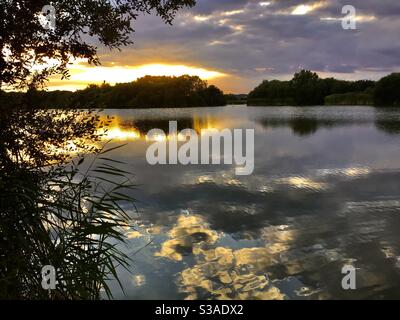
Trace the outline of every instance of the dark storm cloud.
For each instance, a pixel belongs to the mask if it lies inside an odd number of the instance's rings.
[[[325,76],[334,76],[348,78],[377,78],[388,72],[397,70],[400,66],[400,0],[375,1],[371,0],[328,0],[324,1],[308,0],[272,0],[268,1],[242,0],[231,1],[225,0],[198,0],[197,6],[180,14],[172,27],[165,26],[157,17],[142,17],[136,22],[135,46],[124,50],[122,55],[112,56],[113,61],[123,64],[135,64],[144,61],[150,57],[168,62],[180,62],[217,70],[227,73],[233,76],[220,81],[223,87],[229,91],[236,76],[245,92],[263,78],[288,78],[301,67],[320,72]],[[341,26],[342,6],[352,4],[358,10],[357,30],[344,30]],[[308,6],[309,10],[303,15],[292,15],[293,10],[300,5]],[[106,63],[111,57],[105,57]]]

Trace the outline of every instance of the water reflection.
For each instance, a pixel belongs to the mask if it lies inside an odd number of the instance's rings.
[[[193,267],[183,270],[178,276],[178,280],[179,290],[187,294],[186,299],[196,299],[205,297],[211,299],[283,299],[284,296],[263,273],[265,269],[269,266],[270,260],[267,249],[261,248],[248,248],[236,250],[222,247],[196,252],[196,263]]]
[[[400,148],[396,128],[400,122],[400,110],[383,110],[365,107],[265,108],[226,107],[222,108],[117,111],[116,127],[123,132],[138,132],[128,139],[128,147],[118,150],[117,157],[130,163],[140,185],[134,196],[139,199],[140,222],[137,230],[128,230],[128,247],[134,261],[131,274],[124,274],[126,286],[127,298],[144,299],[158,298],[201,299],[259,299],[400,298],[400,240],[398,232],[400,225]],[[168,120],[178,120],[178,129],[191,128],[197,131],[209,128],[254,128],[256,133],[255,171],[253,175],[239,177],[234,174],[234,166],[149,166],[145,160],[145,151],[148,144],[144,136],[150,129],[159,128],[168,132]],[[353,264],[358,268],[357,291],[349,292],[341,288],[341,269],[344,264]],[[136,248],[144,248],[138,254]]]
[[[294,113],[287,117],[272,113],[270,117],[256,117],[255,122],[260,125],[265,129],[290,128],[294,135],[306,137],[313,135],[320,129],[331,129],[355,125],[366,125],[374,123],[377,129],[388,134],[400,134],[400,118],[398,109],[387,108],[370,110],[361,116],[350,114],[350,117],[346,117],[346,113],[342,111],[336,114],[330,109],[327,116],[320,111],[312,113],[303,111]],[[192,129],[199,133],[203,130],[228,128],[235,124],[234,119],[221,118],[217,115],[208,113],[201,115],[197,112],[188,117],[152,118],[154,114],[149,118],[125,119],[119,116],[115,116],[111,118],[109,127],[99,130],[103,135],[103,140],[131,141],[144,138],[149,131],[155,128],[160,129],[167,133],[169,132],[169,121],[177,121],[177,126],[178,132],[187,129]],[[326,117],[319,117],[324,114]],[[240,124],[240,120],[235,123]],[[104,121],[108,118],[104,117]]]
[[[334,124],[329,121],[318,122],[316,118],[306,118],[298,117],[300,118],[286,119],[269,119],[267,118],[259,120],[259,122],[264,128],[269,129],[269,128],[290,127],[294,134],[301,136],[306,136],[310,135],[315,134],[318,129],[322,127],[330,127]]]
[[[202,131],[221,128],[222,127],[221,122],[208,116],[204,118],[194,115],[190,118],[152,119],[124,119],[118,116],[109,117],[103,117],[101,121],[105,121],[108,119],[109,123],[107,127],[102,127],[98,129],[98,133],[101,134],[103,140],[124,141],[132,141],[140,139],[145,139],[148,132],[153,129],[160,129],[166,133],[168,139],[170,128],[170,121],[177,121],[177,130],[179,132],[185,129],[194,129],[199,135]]]
[[[172,239],[166,241],[162,244],[160,252],[156,252],[155,256],[168,258],[177,261],[182,261],[182,257],[185,255],[189,255],[194,253],[194,248],[199,244],[213,244],[218,240],[218,235],[214,230],[209,229],[203,218],[200,216],[188,215],[190,216],[182,215],[178,217],[177,224],[168,232],[168,236]]]
[[[279,262],[279,255],[283,252],[289,249],[289,243],[294,240],[294,234],[289,230],[284,230],[285,228],[278,227],[265,230],[268,240],[269,240],[264,247],[254,247],[235,249],[219,246],[209,247],[211,246],[204,247],[198,246],[193,252],[196,262],[194,266],[183,270],[178,276],[178,280],[179,290],[187,294],[186,299],[192,299],[204,298],[211,299],[283,299],[286,297],[276,285],[276,281],[273,281],[268,273],[268,268]]]
[[[378,111],[376,117],[376,125],[377,129],[389,134],[400,134],[400,119],[397,108],[384,108]]]

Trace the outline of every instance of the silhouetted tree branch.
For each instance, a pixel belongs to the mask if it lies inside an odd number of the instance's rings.
[[[45,29],[41,24],[38,17],[41,13],[43,6],[49,4],[49,0],[0,0],[0,86],[15,86],[21,88],[41,86],[51,74],[60,74],[63,78],[68,77],[68,63],[73,59],[80,58],[85,59],[91,64],[96,65],[100,63],[97,54],[97,48],[92,44],[93,40],[97,40],[106,47],[113,49],[133,43],[130,36],[133,31],[132,21],[136,19],[139,14],[149,14],[154,13],[167,23],[171,24],[177,11],[185,7],[190,7],[195,4],[195,0],[84,0],[65,0],[51,1],[50,4],[55,7],[56,19],[56,25],[54,29]],[[36,65],[42,65],[42,69],[32,67]]]

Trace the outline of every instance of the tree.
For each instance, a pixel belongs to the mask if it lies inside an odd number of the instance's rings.
[[[146,76],[129,83],[123,83],[112,86],[105,84],[100,86],[96,85],[91,85],[84,89],[71,94],[71,107],[86,108],[94,107],[111,108],[154,108],[218,106],[227,105],[222,91],[213,85],[208,86],[206,81],[201,80],[198,76],[183,75],[179,77],[157,76]],[[43,92],[40,106],[47,108],[62,108],[62,103],[59,105],[54,104],[53,93],[49,92]]]
[[[123,241],[123,234],[117,231],[117,227],[127,226],[130,220],[124,209],[128,200],[132,201],[129,196],[121,195],[132,188],[127,175],[123,174],[127,179],[120,184],[118,176],[124,171],[113,167],[113,162],[104,157],[107,151],[98,144],[101,137],[95,130],[100,126],[107,126],[110,121],[104,121],[95,113],[82,113],[75,111],[35,111],[17,110],[11,113],[0,112],[0,299],[98,299],[103,288],[110,295],[106,279],[115,275],[116,264],[127,265],[127,256],[113,246],[112,241]],[[41,285],[41,270],[44,265],[52,265],[57,269],[58,285],[51,292],[44,290]],[[95,157],[87,169],[81,170],[84,159],[83,154],[92,153]],[[71,152],[71,142],[76,153],[81,154],[75,162],[71,160],[77,156]],[[105,183],[99,172],[106,172],[109,183]]]
[[[130,22],[140,13],[156,12],[165,22],[170,23],[178,9],[195,4],[193,0],[113,0],[62,0],[50,2],[56,10],[57,18],[56,29],[44,30],[38,20],[42,8],[49,1],[35,0],[0,0],[0,86],[29,89],[27,94],[0,92],[0,102],[13,97],[13,109],[0,108],[0,299],[99,299],[102,291],[111,296],[106,279],[117,278],[116,266],[127,266],[127,256],[115,246],[115,242],[124,240],[122,227],[128,227],[131,220],[124,208],[134,208],[129,192],[133,188],[129,173],[115,167],[115,163],[106,153],[117,147],[104,148],[98,128],[106,129],[111,119],[103,120],[93,112],[67,111],[43,111],[36,108],[43,98],[43,92],[36,90],[52,74],[68,75],[67,65],[71,58],[86,58],[89,63],[98,64],[97,49],[87,41],[89,37],[97,37],[106,47],[117,48],[130,42],[128,35],[132,30]],[[51,291],[43,290],[41,283],[41,268],[45,265],[53,265],[58,272],[56,289]],[[108,85],[92,88],[90,94],[107,93]],[[87,164],[87,153],[93,154],[94,159]],[[30,109],[20,107],[32,105]],[[71,98],[66,94],[65,99]]]
[[[377,83],[374,94],[374,101],[376,105],[389,106],[396,106],[400,105],[400,73],[393,73],[383,78]]]
[[[289,105],[294,104],[293,95],[293,88],[290,81],[283,81],[275,80],[269,81],[265,80],[248,95],[248,100],[251,104],[258,101],[265,104],[270,105]]]
[[[265,80],[249,94],[248,101],[250,104],[263,105],[297,105],[301,106],[312,105],[321,105],[325,103],[326,97],[329,103],[335,102],[341,104],[347,104],[351,101],[355,101],[362,104],[370,104],[373,91],[375,87],[375,82],[368,80],[349,81],[339,80],[332,78],[321,79],[316,73],[306,70],[302,70],[295,74],[291,81]]]
[[[149,14],[154,12],[166,23],[171,24],[176,12],[183,8],[195,5],[195,0],[88,0],[84,1],[76,0],[59,0],[50,2],[55,9],[56,19],[55,28],[45,29],[37,16],[41,16],[43,7],[49,4],[49,0],[0,0],[0,86],[13,86],[21,88],[42,85],[51,74],[60,74],[63,78],[68,77],[68,63],[73,59],[82,58],[95,65],[100,63],[97,55],[97,48],[88,41],[92,38],[96,39],[108,48],[115,49],[133,42],[129,37],[133,29],[131,23],[142,13]],[[32,67],[35,65],[42,65],[41,69]]]
[[[226,99],[222,91],[217,87],[213,85],[208,86],[205,90],[204,88],[205,101],[205,105],[208,106],[224,106],[227,104]]]
[[[322,82],[320,81],[319,77],[316,73],[306,70],[302,70],[298,73],[296,73],[291,81],[294,89],[294,97],[296,105],[316,105],[324,103],[323,99],[324,95],[321,89]]]

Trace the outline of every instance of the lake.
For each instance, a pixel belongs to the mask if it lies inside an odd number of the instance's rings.
[[[113,158],[127,162],[129,170],[135,174],[137,207],[137,228],[126,229],[127,243],[123,248],[132,259],[130,272],[119,270],[125,295],[115,283],[110,284],[117,299],[311,299],[400,298],[400,110],[363,107],[260,107],[228,106],[215,108],[125,110],[109,110],[104,113],[117,117],[109,133],[116,143],[128,143],[125,147],[114,151]],[[255,129],[255,169],[251,176],[235,176],[235,165],[177,165],[151,166],[146,161],[146,151],[151,142],[145,140],[145,133],[152,128],[167,129],[169,120],[177,120],[179,129],[228,128]],[[343,265],[353,265],[356,269],[356,290],[344,290],[341,286]]]

